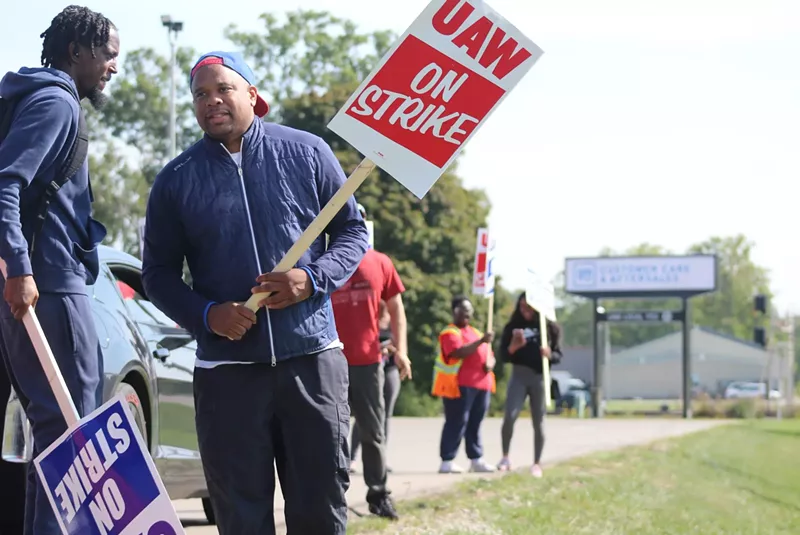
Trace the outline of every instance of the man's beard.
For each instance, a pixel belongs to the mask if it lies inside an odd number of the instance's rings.
[[[91,105],[94,109],[99,111],[105,106],[108,101],[108,98],[99,88],[95,87],[87,93],[87,97]]]

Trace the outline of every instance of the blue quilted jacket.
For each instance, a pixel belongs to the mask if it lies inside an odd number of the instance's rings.
[[[259,274],[271,271],[343,183],[345,175],[328,145],[316,135],[255,119],[244,138],[240,168],[222,144],[206,136],[167,165],[156,178],[147,205],[143,261],[143,282],[150,301],[197,337],[199,358],[206,361],[273,362],[319,351],[338,339],[330,297],[354,272],[368,247],[368,233],[353,196],[325,230],[330,237],[327,251],[324,235],[319,237],[296,265],[308,271],[315,288],[310,299],[282,310],[258,311],[258,321],[240,341],[232,341],[209,331],[206,316],[211,304],[247,300]],[[181,271],[185,256],[192,276],[192,288],[183,282]]]

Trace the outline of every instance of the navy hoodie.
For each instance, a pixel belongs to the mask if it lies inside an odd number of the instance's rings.
[[[0,144],[0,257],[6,262],[9,276],[33,275],[40,292],[69,293],[86,293],[86,284],[92,284],[97,277],[99,265],[97,247],[107,233],[105,227],[91,217],[93,200],[89,180],[88,160],[56,194],[51,202],[48,215],[37,238],[34,256],[30,259],[28,246],[41,199],[47,185],[54,179],[67,158],[78,133],[80,106],[76,87],[70,76],[60,70],[49,68],[23,68],[18,72],[8,72],[0,82],[0,98],[11,99],[24,94],[16,103],[12,124],[7,136]],[[59,81],[67,83],[71,91],[53,84]]]

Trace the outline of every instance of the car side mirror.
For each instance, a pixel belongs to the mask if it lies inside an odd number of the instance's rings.
[[[170,354],[170,350],[164,347],[158,347],[153,353],[154,357],[159,360],[163,362],[166,361],[167,358]]]
[[[158,343],[159,348],[165,348],[169,351],[175,350],[185,346],[193,341],[193,337],[187,333],[176,333],[165,335]]]

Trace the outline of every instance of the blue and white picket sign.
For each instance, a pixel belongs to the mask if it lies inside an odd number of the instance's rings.
[[[145,444],[129,412],[124,397],[120,395],[113,398],[70,429],[33,461],[64,535],[184,535],[184,531]]]

